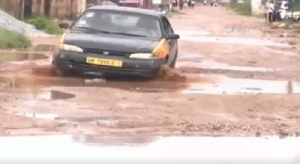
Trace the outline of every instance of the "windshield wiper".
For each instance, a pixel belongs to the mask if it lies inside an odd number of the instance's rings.
[[[92,28],[88,27],[75,26],[75,28],[80,29],[82,29],[90,31],[94,33],[110,33],[112,32],[106,31],[104,31]]]
[[[117,34],[131,36],[144,37],[148,37],[144,35],[134,34],[119,32],[115,32],[100,30],[88,27],[85,27],[75,26],[75,28],[82,29],[94,32],[95,33],[100,33],[113,34]]]
[[[148,36],[136,34],[125,33],[121,32],[108,32],[111,34],[117,34],[131,36],[143,37],[147,37]]]

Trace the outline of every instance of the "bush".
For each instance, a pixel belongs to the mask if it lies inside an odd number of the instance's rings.
[[[242,3],[238,3],[230,5],[230,8],[234,11],[239,14],[248,16],[252,15],[251,0],[244,0],[244,2]]]
[[[26,48],[30,46],[31,44],[31,42],[28,37],[23,34],[15,32],[8,30],[9,29],[0,28],[0,48]]]
[[[57,25],[52,21],[45,17],[35,17],[28,19],[26,22],[33,25],[38,29],[43,31],[49,34],[59,35],[63,33],[63,30]]]
[[[292,5],[292,9],[295,11],[299,11],[300,9],[300,1],[298,0],[297,0],[292,4],[290,5]]]

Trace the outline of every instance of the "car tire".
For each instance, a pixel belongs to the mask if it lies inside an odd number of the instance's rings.
[[[69,71],[56,69],[56,72],[59,77],[67,77],[72,76],[72,73]]]
[[[178,52],[176,52],[175,56],[170,65],[170,68],[175,68],[176,64],[176,63]]]

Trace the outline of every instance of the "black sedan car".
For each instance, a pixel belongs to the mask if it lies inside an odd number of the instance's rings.
[[[178,51],[178,46],[177,42],[179,35],[175,34],[173,28],[165,15],[159,12],[150,10],[126,7],[112,6],[96,6],[88,9],[75,21],[69,25],[67,30],[60,40],[59,47],[54,54],[53,63],[59,72],[64,75],[72,73],[97,73],[103,75],[109,74],[130,75],[134,75],[146,77],[155,77],[162,65],[167,65],[174,68],[176,62]]]

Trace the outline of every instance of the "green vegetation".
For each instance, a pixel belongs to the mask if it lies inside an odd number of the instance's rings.
[[[30,46],[31,44],[31,42],[28,37],[27,37],[23,34],[11,31],[7,29],[1,28],[0,29],[0,48],[6,49],[7,48],[26,48]]]
[[[299,0],[295,0],[294,4],[292,4],[292,9],[295,11],[300,11],[300,1]]]
[[[252,14],[251,4],[251,0],[244,0],[244,3],[240,3],[230,4],[228,7],[237,13],[243,15],[247,16],[251,16]]]
[[[51,20],[45,17],[32,17],[34,18],[29,18],[26,22],[33,25],[38,29],[43,31],[49,34],[58,35],[62,34],[63,32],[63,30],[56,24]]]

